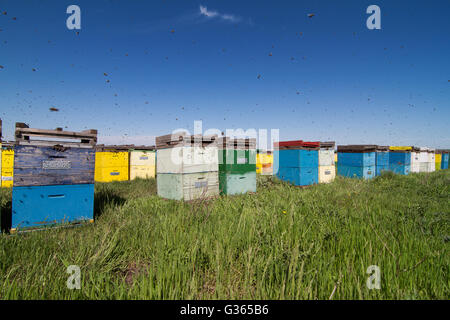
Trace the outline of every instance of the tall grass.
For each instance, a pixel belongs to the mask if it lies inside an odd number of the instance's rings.
[[[211,200],[186,203],[162,199],[156,196],[155,180],[148,180],[96,185],[95,208],[97,217],[95,223],[79,227],[0,236],[0,299],[330,299],[449,299],[450,171],[401,176],[386,174],[370,181],[341,178],[330,184],[301,188],[293,187],[270,177],[258,177],[258,194],[222,197]],[[81,266],[81,290],[69,290],[65,284],[69,276],[65,269],[70,265]],[[378,265],[381,271],[381,290],[367,289],[366,282],[369,275],[365,272],[370,265]],[[8,191],[2,191],[2,209],[8,208]]]

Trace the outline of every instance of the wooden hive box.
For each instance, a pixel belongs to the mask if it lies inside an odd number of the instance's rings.
[[[435,170],[435,152],[436,150],[432,148],[429,148],[428,151],[428,171],[426,172],[434,172]]]
[[[156,154],[155,147],[138,146],[130,150],[129,157],[129,174],[130,180],[134,180],[136,178],[141,178],[146,179],[151,178],[155,178],[156,174]]]
[[[158,195],[164,198],[178,200],[191,200],[215,196],[219,194],[218,165],[218,157],[217,136],[201,136],[199,135],[191,136],[184,133],[179,133],[156,137],[156,143],[157,153],[156,157],[157,183],[157,187]]]
[[[336,175],[335,162],[335,150],[334,152],[335,146],[335,141],[330,141],[328,142],[320,142],[319,157],[319,166],[318,183],[329,183],[334,181]]]
[[[1,146],[1,187],[8,188],[13,186],[14,166],[14,143],[8,142],[3,142]]]
[[[274,144],[274,163],[278,163],[278,169],[276,173],[277,178],[297,186],[305,186],[319,183],[318,182],[319,170],[319,152],[320,142],[307,142],[300,140],[296,140],[294,141],[281,141]]]
[[[131,146],[125,145],[111,145],[107,146],[103,145],[96,146],[95,159],[95,182],[102,182],[125,181],[129,180],[129,151],[128,151]]]
[[[219,185],[220,193],[227,195],[241,194],[249,192],[256,192],[256,139],[232,139],[228,137],[219,138],[218,145],[219,171]]]
[[[377,146],[376,148],[375,169],[375,174],[376,176],[380,176],[383,172],[388,171],[389,171],[389,147],[387,146]]]
[[[403,175],[409,175],[411,168],[411,158],[412,146],[390,146],[389,163],[389,170],[395,173]]]
[[[377,145],[341,145],[337,147],[338,157],[337,174],[341,176],[355,178],[360,178],[369,179],[375,177],[376,173],[376,153]]]
[[[441,156],[441,164],[440,169],[448,169],[449,161],[449,150],[445,149],[439,149],[438,151]]]
[[[33,129],[22,123],[16,123],[15,137],[14,176],[12,206],[11,231],[39,228],[70,223],[76,223],[88,221],[92,222],[94,217],[93,207],[94,195],[94,169],[95,155],[94,148],[97,138],[97,130],[88,130],[80,132],[63,131],[60,127],[54,130]],[[45,138],[35,140],[30,138]],[[80,140],[75,143],[71,140]]]

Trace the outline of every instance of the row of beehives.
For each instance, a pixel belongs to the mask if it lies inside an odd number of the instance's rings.
[[[378,176],[387,171],[405,175],[411,172],[430,172],[441,169],[447,169],[449,162],[449,150],[436,150],[429,148],[406,147],[396,146],[360,145],[343,145],[337,147],[337,154],[334,154],[334,142],[305,142],[301,140],[279,142],[276,146],[275,154],[278,165],[277,177],[298,186],[303,186],[333,181],[335,174],[334,166],[331,165],[333,157],[337,165],[337,174],[346,177],[352,177],[369,179]]]
[[[104,180],[119,176],[116,166],[126,167],[126,154],[133,154],[133,151],[121,151],[116,147],[97,146],[97,157],[96,152],[97,131],[68,132],[61,129],[51,130],[33,129],[22,123],[16,123],[14,150],[14,167],[15,173],[12,195],[12,209],[7,220],[2,217],[1,221],[11,221],[9,225],[1,226],[2,229],[20,230],[67,223],[94,221],[94,176],[99,173],[98,179],[107,176]],[[156,137],[156,162],[158,195],[165,198],[190,200],[206,198],[220,194],[230,195],[256,191],[256,141],[252,139],[235,139],[178,134]],[[274,154],[277,176],[299,186],[333,181],[336,172],[334,164],[334,142],[321,142],[288,141],[277,143]],[[338,146],[338,174],[347,176],[368,178],[378,171],[390,170],[406,174],[413,148],[366,146]],[[103,157],[117,159],[111,166],[111,159],[98,162],[97,167],[105,170],[96,170],[95,157],[100,161]],[[55,139],[77,139],[81,142],[55,141]],[[442,152],[442,156],[448,167],[448,152]],[[136,153],[140,158],[144,153]],[[146,162],[134,165],[147,165]],[[115,154],[107,156],[109,151]],[[120,152],[125,152],[121,159]]]
[[[154,178],[156,174],[156,154],[154,147],[140,146],[99,146],[96,147],[95,160],[95,175],[94,177],[96,182],[107,182],[133,180],[136,178]],[[14,143],[4,143],[0,154],[1,174],[1,187],[13,187],[14,160]],[[272,174],[273,156],[270,152],[258,152],[256,155],[256,173],[267,174]]]

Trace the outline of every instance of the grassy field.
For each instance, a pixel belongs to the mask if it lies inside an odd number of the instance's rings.
[[[0,235],[0,299],[330,299],[450,299],[449,256],[450,226],[450,169],[433,173],[402,176],[388,174],[369,181],[339,178],[334,183],[301,189],[278,181],[270,177],[259,177],[257,194],[218,198],[213,200],[186,203],[161,199],[156,196],[156,181],[149,180],[96,185],[95,203],[96,223],[83,226],[11,235]],[[70,264],[81,267],[81,290],[69,290],[65,284],[69,276],[65,270]],[[381,290],[367,289],[366,282],[369,275],[365,272],[371,264],[379,266],[381,273]],[[10,209],[10,191],[1,190],[1,209]]]

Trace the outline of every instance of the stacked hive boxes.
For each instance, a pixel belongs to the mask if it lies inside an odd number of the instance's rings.
[[[267,175],[272,175],[273,173],[273,156],[272,151],[265,151],[257,150],[256,161],[256,172],[260,174]]]
[[[429,150],[430,152],[429,148],[425,147],[420,147],[419,150],[418,161],[419,159],[419,172],[428,172],[429,164],[428,165]],[[413,156],[411,156],[411,161],[413,161]],[[413,165],[411,162],[411,170],[412,172],[412,167]]]
[[[156,138],[156,145],[157,153],[156,157],[157,165],[157,191],[159,196],[169,199],[182,200],[192,200],[201,198],[205,198],[219,194],[218,168],[218,157],[217,136],[190,136],[182,133],[161,136]]]
[[[390,146],[389,163],[389,167],[390,171],[398,174],[407,175],[409,174],[411,167],[411,156],[412,146]]]
[[[441,155],[441,169],[448,169],[449,161],[449,150],[445,149],[442,149],[438,151]]]
[[[319,160],[319,164],[318,171],[319,169],[318,178],[318,183],[328,183],[334,181],[336,174],[335,161],[335,150],[334,152],[335,145],[335,141],[331,142],[320,142],[320,148],[318,152]]]
[[[276,175],[279,179],[289,182],[297,186],[304,186],[318,183],[319,165],[319,142],[305,142],[301,140],[295,141],[281,141],[275,144],[274,163],[278,163],[278,169]]]
[[[14,162],[14,143],[3,143],[1,146],[1,187],[12,187],[13,185]]]
[[[93,221],[94,181],[95,153],[94,148],[97,137],[97,130],[88,130],[80,132],[63,131],[59,128],[55,130],[32,129],[22,123],[16,123],[16,138],[14,168],[15,174],[12,195],[12,220],[11,231],[15,231],[30,228],[37,228],[64,223],[72,223],[86,221]],[[30,140],[31,137],[72,140],[76,139],[81,141],[74,142],[43,140]]]
[[[338,159],[337,173],[342,176],[369,179],[375,177],[376,173],[376,145],[342,145],[337,147],[338,155]]]
[[[413,145],[411,152],[411,163],[410,172],[415,173],[419,173],[420,171],[420,148],[418,147],[414,147]]]
[[[130,150],[129,157],[129,174],[130,180],[134,180],[136,178],[155,178],[156,172],[156,156],[155,147],[142,147],[136,147]]]
[[[384,172],[389,170],[389,147],[387,146],[376,146],[376,158],[375,165],[376,165],[375,172],[375,176],[379,176]]]
[[[241,194],[249,192],[256,192],[256,139],[233,139],[226,137],[219,139],[218,148],[219,172],[219,183],[220,193],[227,195]]]
[[[101,182],[124,181],[129,180],[129,151],[128,153],[129,146],[111,146],[99,145],[96,147],[95,162],[95,182]]]
[[[435,149],[429,148],[428,151],[428,168],[427,172],[434,172],[435,170]]]
[[[435,157],[435,171],[441,170],[442,154],[441,155],[440,150],[436,150]]]

